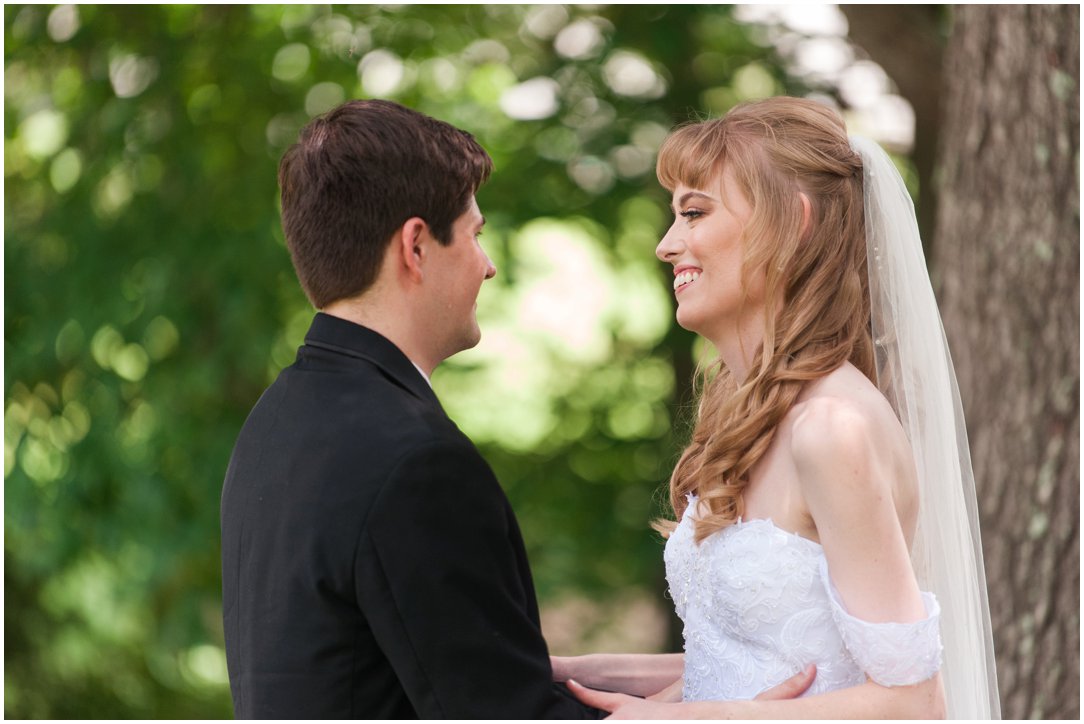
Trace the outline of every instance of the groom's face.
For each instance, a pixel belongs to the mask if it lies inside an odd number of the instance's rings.
[[[446,358],[458,352],[475,346],[480,340],[481,333],[476,318],[478,292],[483,281],[495,276],[496,268],[479,243],[479,236],[485,221],[472,195],[469,207],[453,224],[450,244],[434,246],[432,274],[434,308],[433,313],[434,335],[440,339],[442,358]]]

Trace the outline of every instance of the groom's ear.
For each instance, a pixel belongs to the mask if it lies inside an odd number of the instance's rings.
[[[425,269],[429,254],[431,237],[427,223],[419,217],[410,217],[396,232],[393,238],[392,245],[398,267],[413,281],[420,282],[423,278]]]

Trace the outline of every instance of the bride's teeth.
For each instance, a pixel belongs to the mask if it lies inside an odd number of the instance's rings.
[[[684,285],[699,279],[700,274],[697,272],[683,272],[675,277],[674,284],[673,286],[675,290]]]

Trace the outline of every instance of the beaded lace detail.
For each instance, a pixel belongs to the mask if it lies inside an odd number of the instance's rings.
[[[778,528],[769,520],[740,521],[710,536],[698,546],[694,543],[691,511],[696,507],[696,497],[691,495],[689,509],[665,545],[667,582],[678,614],[684,622],[685,662],[683,698],[687,701],[718,699],[749,699],[791,677],[811,662],[817,664],[817,675],[806,696],[858,685],[868,677],[887,686],[919,682],[935,674],[940,666],[939,608],[932,594],[923,594],[929,617],[914,624],[870,624],[850,616],[842,607],[828,577],[826,562],[821,545]]]

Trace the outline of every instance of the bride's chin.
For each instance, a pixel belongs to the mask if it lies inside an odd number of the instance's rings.
[[[700,326],[695,318],[687,312],[683,314],[683,310],[679,307],[676,313],[676,321],[679,326],[688,331],[700,334],[699,328]]]

